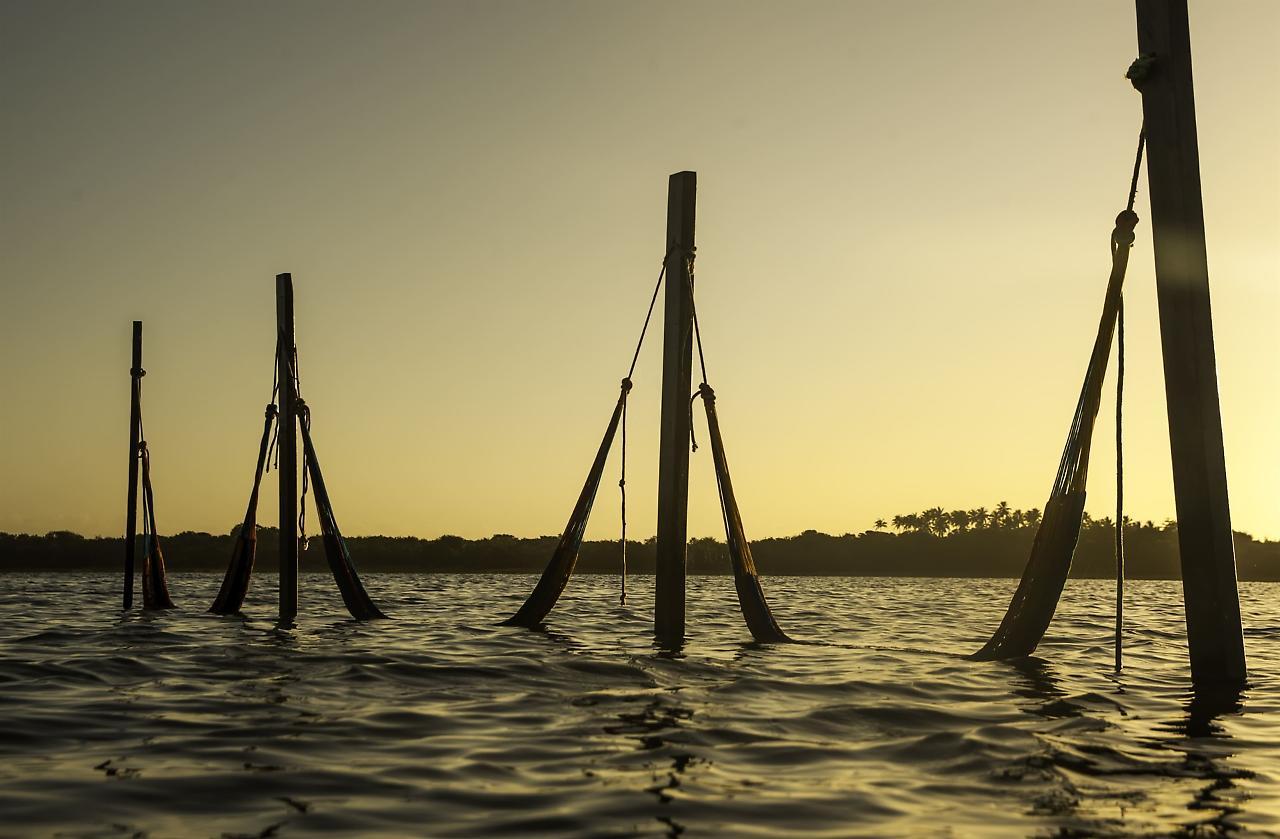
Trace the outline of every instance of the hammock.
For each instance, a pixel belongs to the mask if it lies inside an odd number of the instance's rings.
[[[704,381],[695,397],[701,395],[706,413],[710,440],[726,533],[726,538],[735,580],[735,586],[745,620],[754,639],[762,643],[782,643],[792,641],[782,630],[773,616],[764,594],[743,525],[728,469],[716,408],[716,398],[713,389]]]
[[[1138,218],[1132,209],[1137,176],[1136,164],[1128,209],[1118,214],[1111,238],[1112,266],[1098,331],[1057,475],[1022,578],[1002,621],[989,641],[970,657],[979,661],[1029,656],[1039,644],[1052,619],[1069,571],[1082,523],[1091,440],[1102,391],[1111,344],[1122,305],[1122,287]],[[1138,157],[1141,162],[1142,144],[1140,139]]]
[[[242,606],[247,593],[254,564],[257,541],[257,524],[256,517],[260,486],[266,464],[271,430],[277,415],[277,406],[273,403],[266,408],[263,432],[260,445],[253,485],[244,519],[233,548],[232,556],[218,595],[210,609],[211,613],[226,615],[238,613]]]
[[[580,495],[558,544],[535,588],[517,612],[500,625],[536,628],[550,612],[565,588],[574,569],[592,507],[615,434],[621,423],[623,450],[622,478],[619,483],[622,493],[622,550],[623,578],[621,602],[625,603],[626,500],[625,493],[626,410],[636,363],[670,259],[680,249],[674,244],[664,259],[627,377],[622,380],[620,395]],[[692,306],[692,268],[693,254],[692,250],[682,254],[687,266],[685,273],[689,283],[692,318],[703,375],[701,393],[706,404],[722,508],[737,591],[745,619],[755,640],[761,642],[781,642],[790,641],[774,619],[764,596],[745,535],[729,476],[714,405],[714,394],[707,382],[696,311]]]
[[[304,402],[299,398],[296,402],[298,408],[306,469],[315,488],[315,504],[320,521],[325,555],[348,611],[357,621],[386,617],[373,602],[363,585],[352,560],[345,541],[338,527],[310,434],[310,414]]]
[[[149,449],[143,440],[139,445],[138,455],[141,460],[143,499],[143,609],[161,610],[175,607],[168,590],[165,566],[157,532],[154,510],[154,498],[150,472]]]
[[[534,589],[519,610],[500,625],[534,628],[542,623],[563,592],[575,567],[585,531],[610,450],[626,404],[627,397],[632,385],[630,379],[623,379],[618,401],[613,411],[595,458],[576,504],[554,552]]]

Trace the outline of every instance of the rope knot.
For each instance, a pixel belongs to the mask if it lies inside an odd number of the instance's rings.
[[[275,403],[271,403],[266,406],[264,416],[268,418],[273,418],[278,415],[278,408]]]
[[[1152,77],[1158,64],[1157,56],[1152,53],[1144,53],[1133,61],[1126,72],[1125,76],[1131,83],[1135,89],[1141,91],[1144,83]]]
[[[1134,231],[1139,219],[1136,213],[1131,210],[1124,210],[1117,216],[1112,235],[1113,244],[1120,247],[1128,247],[1132,246],[1136,238]]]
[[[715,402],[715,393],[711,386],[708,383],[704,382],[699,386],[698,395],[701,395],[705,401]]]
[[[146,375],[146,370],[140,367],[130,368],[130,373],[133,378],[139,379]]]
[[[1132,210],[1127,209],[1118,214],[1115,221],[1115,228],[1118,233],[1123,233],[1132,234],[1139,221],[1138,215]]]
[[[628,393],[632,390],[633,384],[629,377],[626,377],[621,380],[621,389],[624,393]]]

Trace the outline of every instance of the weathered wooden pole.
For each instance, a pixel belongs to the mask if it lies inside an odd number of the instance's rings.
[[[1215,360],[1200,179],[1187,0],[1136,0],[1138,47],[1148,68],[1134,80],[1142,95],[1147,148],[1147,164],[1159,312],[1187,630],[1193,682],[1199,685],[1244,683],[1247,674],[1239,606]]]
[[[140,439],[140,381],[145,372],[142,367],[142,321],[133,321],[132,334],[131,388],[127,511],[123,600],[123,607],[126,611],[132,607],[135,569],[137,504],[139,463],[138,450]]]
[[[685,611],[688,486],[690,443],[689,431],[692,363],[692,306],[688,268],[695,242],[696,173],[687,171],[669,176],[667,233],[664,245],[667,255],[659,472],[657,524],[654,632],[659,645],[678,646],[684,641]]]
[[[296,424],[296,412],[292,362],[295,346],[292,274],[283,273],[276,276],[277,308],[277,371],[279,386],[278,451],[279,461],[279,623],[283,626],[293,625],[297,613],[299,559]]]

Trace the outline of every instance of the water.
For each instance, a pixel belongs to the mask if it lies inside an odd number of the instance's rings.
[[[1267,583],[1242,585],[1253,683],[1242,695],[1194,699],[1189,690],[1178,583],[1132,582],[1126,671],[1118,679],[1110,671],[1110,586],[1073,580],[1039,659],[1016,664],[964,662],[998,620],[1015,581],[776,578],[765,581],[780,622],[793,636],[821,643],[767,648],[750,645],[726,576],[690,580],[690,640],[682,654],[661,654],[648,640],[653,578],[634,578],[628,608],[617,606],[616,579],[576,577],[545,633],[496,627],[493,620],[513,611],[534,580],[515,576],[369,576],[369,587],[395,620],[363,625],[346,620],[326,577],[304,576],[301,625],[291,632],[273,628],[270,577],[257,578],[243,619],[205,616],[219,579],[176,574],[170,583],[181,612],[119,616],[117,581],[104,576],[6,576],[0,602],[0,836],[282,836],[323,833],[363,836],[1042,836],[1268,834],[1280,829],[1280,716],[1276,716],[1280,587]]]

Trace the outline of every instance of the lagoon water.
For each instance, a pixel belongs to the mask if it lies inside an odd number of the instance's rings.
[[[394,620],[361,625],[348,620],[326,576],[304,574],[300,626],[285,632],[273,627],[272,576],[257,576],[243,619],[204,615],[220,581],[214,576],[176,574],[170,581],[179,612],[120,615],[117,579],[99,575],[6,575],[0,601],[0,836],[559,836],[1205,836],[1280,832],[1280,584],[1242,584],[1252,680],[1241,695],[1194,697],[1188,683],[1179,583],[1130,582],[1127,667],[1120,677],[1111,673],[1111,586],[1072,580],[1039,658],[1015,664],[964,661],[1000,618],[1016,580],[772,578],[764,582],[780,622],[794,637],[815,643],[767,647],[753,646],[735,610],[731,577],[690,579],[690,638],[679,655],[653,649],[649,633],[653,578],[632,578],[628,606],[619,609],[613,577],[577,577],[542,632],[497,627],[533,584],[531,576],[369,575],[368,586]]]

